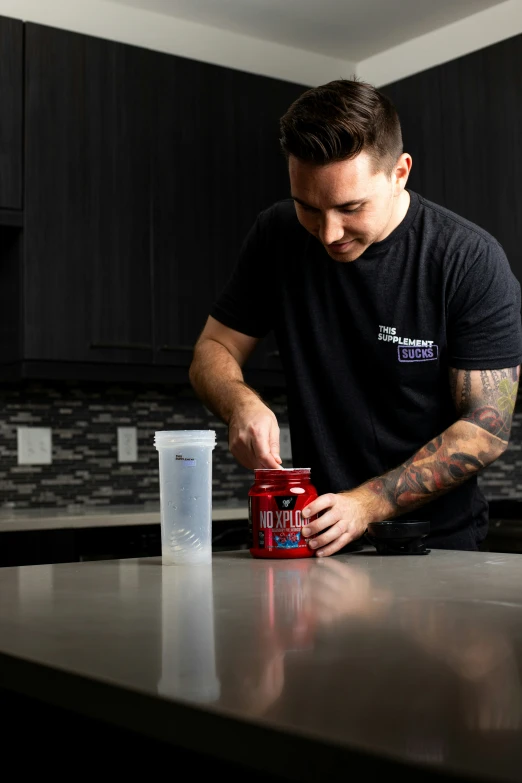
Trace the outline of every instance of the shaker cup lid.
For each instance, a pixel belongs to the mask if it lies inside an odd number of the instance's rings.
[[[207,446],[214,448],[216,441],[216,434],[214,430],[172,430],[168,431],[155,431],[154,444],[157,449],[162,448],[178,448],[182,446],[194,445]]]

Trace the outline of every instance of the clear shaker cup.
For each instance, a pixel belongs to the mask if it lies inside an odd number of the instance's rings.
[[[162,549],[162,561],[164,565],[211,563],[212,503],[212,451],[215,447],[216,435],[213,430],[174,430],[156,432],[154,442],[159,454],[159,475]]]

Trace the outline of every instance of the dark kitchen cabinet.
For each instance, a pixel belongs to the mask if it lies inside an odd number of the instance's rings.
[[[409,185],[424,196],[450,209],[488,231],[502,244],[514,272],[522,285],[522,257],[520,253],[522,242],[522,156],[519,149],[522,133],[522,34],[418,74],[380,88],[396,105],[402,122],[405,150],[412,154],[413,164]]]
[[[195,343],[213,303],[231,273],[243,241],[259,212],[290,192],[286,165],[278,145],[279,118],[305,87],[208,64],[30,23],[25,26],[24,102],[25,112],[23,229],[4,238],[6,264],[0,272],[0,282],[11,305],[0,316],[0,355],[3,377],[186,381]],[[260,380],[279,385],[283,379],[273,335],[259,344],[245,370],[262,372]]]
[[[154,359],[157,364],[189,366],[196,339],[204,323],[214,295],[213,261],[222,248],[221,236],[214,234],[214,213],[223,209],[216,197],[214,171],[217,145],[215,136],[220,120],[219,114],[212,117],[211,98],[217,84],[219,69],[209,65],[166,55],[156,54],[155,61],[152,166],[152,218],[153,228],[152,259],[156,349]]]
[[[515,273],[522,285],[522,257],[520,251],[522,243],[522,156],[521,152],[522,122],[522,34],[448,63],[439,68],[444,101],[442,133],[442,151],[446,175],[445,205],[488,231],[500,241]]]
[[[23,23],[17,20],[0,17],[0,210],[21,210],[22,206],[22,112],[23,90]]]
[[[154,70],[157,75],[153,177],[153,256],[157,363],[178,364],[190,361],[193,346],[206,320],[212,303],[231,274],[242,243],[258,213],[279,199],[287,197],[289,190],[287,169],[278,144],[278,119],[304,87],[233,70],[159,54]],[[258,347],[246,366],[251,369],[279,370],[273,337],[268,337]]]
[[[267,208],[276,201],[288,197],[290,193],[287,165],[279,145],[279,120],[289,107],[306,89],[304,85],[291,84],[238,71],[227,69],[222,82],[222,90],[214,96],[224,108],[220,144],[227,152],[226,156],[217,156],[219,190],[226,215],[217,218],[215,233],[227,231],[226,246],[215,260],[216,291],[217,295],[230,276],[242,243],[260,211]],[[259,382],[272,373],[275,378],[282,371],[273,334],[269,334],[258,346],[246,364],[246,371],[262,371]],[[228,160],[233,162],[232,177],[229,169]],[[264,270],[260,267],[258,274],[263,276]]]
[[[401,123],[404,147],[404,151],[411,154],[413,163],[407,186],[436,203],[444,203],[445,195],[445,181],[446,169],[443,156],[442,137],[443,110],[439,68],[434,68],[382,87],[381,91],[390,99],[397,109]]]
[[[146,50],[28,23],[26,27],[25,247],[24,270],[24,359],[28,361],[150,364],[152,356],[152,316],[150,256],[151,231],[149,158],[151,115],[149,54]]]

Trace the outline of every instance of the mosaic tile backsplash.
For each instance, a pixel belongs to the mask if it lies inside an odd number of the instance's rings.
[[[228,450],[227,427],[201,404],[190,387],[147,387],[123,385],[55,383],[28,383],[0,389],[0,506],[7,508],[25,508],[130,505],[159,502],[158,453],[153,444],[155,431],[174,429],[214,429],[217,441],[213,454],[213,496],[214,500],[245,499],[254,475],[236,463]],[[52,431],[52,463],[48,465],[17,465],[17,427],[50,427]],[[117,427],[137,427],[138,447],[138,461],[130,463],[117,462]],[[285,396],[274,394],[267,399],[282,425],[286,422]]]
[[[238,465],[228,451],[227,429],[195,396],[190,387],[164,387],[118,386],[102,384],[44,383],[28,383],[3,387],[0,391],[0,506],[7,508],[25,508],[130,505],[159,502],[158,454],[153,444],[154,431],[173,429],[215,429],[218,437],[213,456],[213,500],[245,500],[252,481],[252,473]],[[522,407],[520,398],[514,418],[511,442],[505,454],[481,474],[480,482],[489,500],[522,500]],[[50,427],[52,431],[52,465],[17,465],[17,427]],[[117,427],[136,426],[138,436],[138,462],[120,463],[117,459]],[[287,424],[285,392],[273,392],[263,395],[276,414],[281,425]]]

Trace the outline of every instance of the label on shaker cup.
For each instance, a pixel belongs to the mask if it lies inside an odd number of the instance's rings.
[[[186,466],[196,466],[196,460],[192,458],[187,458],[182,456],[182,454],[176,454],[175,458],[176,458],[177,461],[183,461],[183,465]]]

